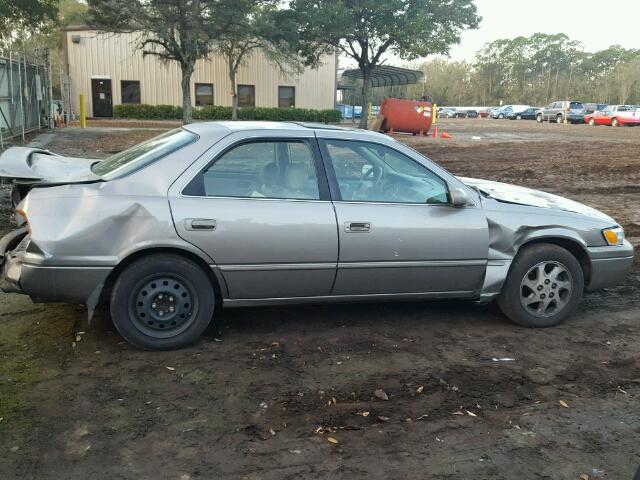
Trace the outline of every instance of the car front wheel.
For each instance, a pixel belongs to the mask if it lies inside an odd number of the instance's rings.
[[[543,118],[542,114],[540,114],[536,116],[536,119],[537,123],[543,123]]]
[[[590,126],[595,126],[596,124],[594,119],[592,118],[588,120],[590,121],[588,122]]]
[[[617,127],[619,126],[619,122],[617,118],[613,118],[611,122],[611,124],[613,127]]]
[[[158,254],[141,258],[125,268],[116,280],[111,296],[110,306],[111,314],[115,327],[126,340],[139,348],[147,350],[169,350],[181,348],[195,342],[203,333],[212,319],[215,302],[214,291],[210,280],[204,270],[194,262],[181,256],[172,254]]]
[[[552,244],[536,244],[525,248],[518,254],[513,262],[501,294],[498,298],[498,306],[508,318],[517,324],[528,327],[547,327],[557,325],[573,313],[582,297],[584,285],[584,275],[579,262],[570,252],[563,248]]]

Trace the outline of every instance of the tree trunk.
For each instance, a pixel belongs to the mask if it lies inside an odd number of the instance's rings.
[[[182,87],[183,111],[183,124],[189,124],[193,122],[192,111],[192,107],[190,86],[190,82],[194,68],[194,65],[181,65],[182,75],[181,85]]]
[[[370,80],[370,71],[363,71],[362,101],[362,110],[361,117],[359,123],[359,128],[367,130],[368,126],[368,107],[370,96],[371,85]]]
[[[232,106],[232,116],[231,121],[238,121],[238,100],[236,80],[236,71],[234,70],[232,65],[229,65],[229,79],[231,84]]]

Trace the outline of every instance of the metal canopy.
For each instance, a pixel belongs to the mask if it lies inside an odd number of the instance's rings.
[[[372,87],[378,87],[416,84],[424,79],[424,74],[420,71],[390,66],[376,66],[371,74],[370,81]],[[358,69],[351,69],[343,72],[343,77],[353,80],[363,80],[362,72]]]

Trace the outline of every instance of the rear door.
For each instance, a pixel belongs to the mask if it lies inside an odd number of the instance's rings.
[[[217,152],[197,162],[169,191],[170,203],[177,232],[184,239],[206,252],[215,262],[227,284],[229,299],[252,299],[323,296],[329,294],[335,277],[338,249],[335,214],[329,197],[326,177],[320,161],[312,131],[301,130],[285,137],[270,135],[252,136],[242,132],[234,133],[216,145]]]
[[[483,211],[479,205],[459,208],[449,205],[448,185],[442,178],[407,154],[385,145],[363,141],[330,138],[331,132],[318,131],[321,150],[327,168],[338,224],[340,250],[337,275],[333,295],[423,294],[438,296],[473,296],[481,287],[487,265],[488,247],[488,225]]]

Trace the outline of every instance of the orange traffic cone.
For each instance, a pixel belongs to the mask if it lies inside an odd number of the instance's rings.
[[[436,126],[435,125],[432,133],[432,138],[437,138],[438,136],[438,127]]]
[[[443,130],[440,136],[440,138],[445,139],[450,139],[453,137],[447,133],[447,132]]]

